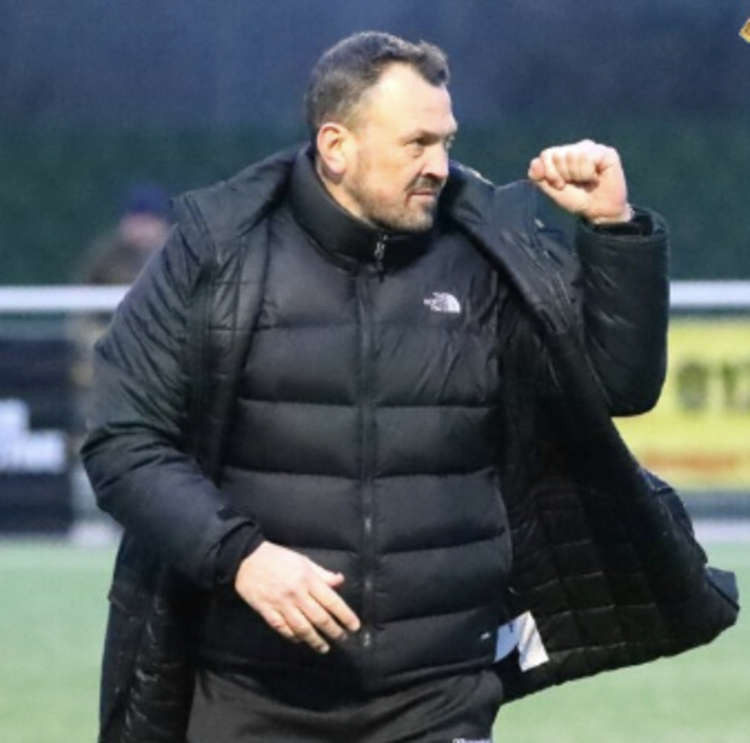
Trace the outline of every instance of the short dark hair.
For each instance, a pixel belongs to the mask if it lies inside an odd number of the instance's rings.
[[[404,63],[410,65],[429,83],[436,86],[448,84],[450,77],[446,54],[436,46],[423,41],[415,44],[388,33],[371,31],[357,33],[342,40],[322,54],[312,70],[305,98],[306,117],[311,137],[314,141],[319,127],[327,120],[345,122],[350,119],[354,108],[366,90],[377,83],[383,70],[392,63]]]

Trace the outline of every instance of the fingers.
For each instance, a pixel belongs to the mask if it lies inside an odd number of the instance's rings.
[[[339,594],[327,587],[325,589],[313,590],[311,593],[314,599],[322,606],[324,610],[338,621],[343,627],[351,632],[359,631],[361,624],[357,616],[346,603]]]
[[[304,642],[317,652],[326,653],[330,648],[328,640],[344,640],[348,631],[355,632],[360,628],[359,619],[335,590],[344,580],[344,576],[325,569],[299,553],[266,541],[241,562],[235,582],[235,588],[241,597],[260,614],[271,628],[287,639],[297,642]]]
[[[285,618],[288,625],[293,631],[295,639],[304,642],[317,652],[323,654],[329,652],[330,646],[321,636],[311,622],[309,617],[305,615],[301,609],[295,606],[291,606],[286,609]]]
[[[304,642],[317,652],[326,653],[330,650],[330,646],[321,635],[321,632],[331,639],[340,640],[345,638],[346,633],[320,605],[311,597],[300,597],[296,600],[287,602],[277,608],[271,608],[266,605],[260,609],[261,615],[270,627],[286,639],[296,643]]]
[[[292,628],[281,613],[275,610],[269,609],[265,609],[261,614],[263,618],[271,628],[287,639],[295,643],[300,642]]]
[[[544,179],[540,179],[535,181],[538,188],[544,192],[548,196],[554,200],[556,194],[559,193],[559,188],[553,185],[548,181]]]
[[[555,189],[561,190],[569,183],[581,184],[595,182],[601,170],[618,157],[615,150],[587,139],[574,144],[552,147],[544,150],[530,162],[528,177],[540,184],[545,181]]]
[[[346,628],[354,633],[360,626],[359,620],[339,595],[323,584],[313,587],[310,594],[296,596],[294,601],[284,606],[281,612],[271,612],[270,617],[266,619],[270,626],[288,639],[305,642],[315,651],[323,654],[329,652],[330,646],[325,638],[341,641],[347,638]]]

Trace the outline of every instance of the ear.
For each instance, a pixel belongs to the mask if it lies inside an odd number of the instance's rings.
[[[316,139],[316,148],[322,166],[331,177],[337,180],[341,178],[352,165],[352,134],[348,128],[338,122],[324,122],[319,128]]]

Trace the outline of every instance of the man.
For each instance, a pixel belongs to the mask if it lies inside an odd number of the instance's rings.
[[[665,229],[656,215],[629,206],[623,170],[615,150],[589,141],[547,149],[530,162],[528,177],[557,204],[581,217],[577,259],[537,217],[529,182],[498,189],[447,158],[458,125],[452,115],[446,60],[438,49],[376,32],[347,38],[324,54],[313,71],[307,99],[313,147],[273,157],[222,184],[187,195],[176,204],[178,225],[161,254],[129,294],[98,350],[98,400],[84,457],[100,503],[127,527],[115,578],[103,681],[102,740],[176,740],[201,741],[487,741],[499,703],[551,684],[705,643],[735,619],[730,585],[708,572],[679,503],[669,488],[635,465],[610,424],[609,414],[644,411],[655,402],[663,376],[666,316]],[[175,646],[182,632],[191,658]]]
[[[134,184],[128,188],[122,201],[119,218],[114,227],[96,237],[86,252],[78,277],[82,283],[99,285],[110,284],[131,284],[152,254],[163,246],[170,229],[170,209],[168,193],[157,183],[142,182]]]

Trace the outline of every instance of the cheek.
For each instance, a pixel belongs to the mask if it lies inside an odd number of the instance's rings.
[[[391,202],[401,200],[404,193],[407,189],[407,179],[401,171],[397,168],[381,168],[370,174],[370,182],[372,191],[381,200]]]
[[[400,163],[389,170],[387,183],[389,191],[394,198],[398,198],[402,200],[406,197],[418,179],[420,174],[420,169],[416,167],[412,161],[406,164]]]
[[[388,157],[384,155],[365,157],[359,162],[361,181],[371,198],[382,204],[403,205],[408,198],[408,193],[420,175],[420,168],[413,158],[401,154]]]

